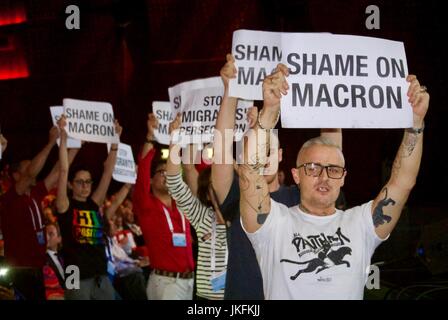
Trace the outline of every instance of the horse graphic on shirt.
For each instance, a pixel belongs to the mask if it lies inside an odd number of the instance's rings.
[[[331,246],[328,244],[324,244],[320,251],[318,253],[317,258],[302,262],[295,261],[287,259],[281,259],[280,262],[286,262],[299,265],[306,265],[305,269],[300,269],[296,274],[290,277],[291,280],[295,280],[300,274],[305,273],[310,273],[316,271],[316,274],[320,273],[320,272],[333,266],[344,264],[349,268],[351,264],[347,261],[343,260],[346,255],[351,255],[352,249],[349,247],[340,247],[338,250],[330,251]],[[332,264],[325,262],[325,260],[329,260]]]

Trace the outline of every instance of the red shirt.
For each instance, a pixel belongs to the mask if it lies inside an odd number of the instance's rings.
[[[172,238],[173,237],[168,224],[162,202],[150,192],[150,183],[151,163],[155,153],[155,149],[151,149],[145,157],[139,159],[137,179],[134,191],[133,200],[133,205],[139,221],[148,251],[151,267],[157,269],[173,272],[181,272],[194,271],[194,265],[190,227],[190,223],[185,218],[186,247],[174,247]],[[178,210],[173,199],[171,209],[166,207],[173,225],[174,233],[183,233],[181,214]]]
[[[40,208],[42,199],[46,196],[48,192],[43,182],[39,182],[31,190],[30,195],[17,195],[14,184],[1,198],[1,207],[0,212],[2,223],[2,229],[5,246],[5,256],[8,262],[14,266],[43,268],[46,260],[46,239],[43,220],[43,216]],[[40,236],[41,243],[37,240]]]

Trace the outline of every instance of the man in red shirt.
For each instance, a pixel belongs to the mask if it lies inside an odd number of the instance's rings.
[[[147,295],[150,300],[188,300],[192,299],[194,280],[194,265],[190,227],[190,223],[178,210],[174,201],[169,195],[165,180],[166,164],[160,163],[151,170],[151,163],[155,155],[154,142],[154,129],[157,125],[157,120],[153,114],[149,114],[147,124],[147,136],[139,159],[137,179],[134,192],[133,204],[140,224],[148,251],[152,270],[147,287]]]
[[[5,246],[5,257],[8,264],[15,268],[14,285],[28,300],[45,300],[45,295],[43,280],[42,269],[46,261],[46,241],[41,204],[42,199],[47,195],[49,190],[55,186],[59,173],[57,163],[48,176],[42,181],[36,182],[36,178],[43,167],[59,135],[57,127],[51,127],[48,143],[32,160],[24,160],[10,167],[10,173],[13,179],[13,184],[9,189],[0,199],[0,217],[2,221],[2,229]],[[72,160],[77,151],[73,150],[70,157]]]

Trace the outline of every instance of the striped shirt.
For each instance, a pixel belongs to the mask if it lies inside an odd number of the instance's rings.
[[[180,174],[166,176],[166,181],[169,192],[176,203],[179,211],[185,215],[195,229],[197,234],[199,245],[196,277],[197,295],[203,298],[212,300],[223,299],[224,295],[224,289],[214,292],[210,283],[213,272],[212,267],[212,237],[213,225],[216,220],[214,211],[200,202],[198,198],[193,195]],[[226,255],[227,248],[226,235],[226,228],[224,224],[220,225],[216,223],[215,247],[215,274],[225,271],[227,266]]]

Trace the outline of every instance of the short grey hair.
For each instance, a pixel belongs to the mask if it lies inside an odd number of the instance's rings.
[[[306,149],[311,147],[315,145],[321,145],[336,148],[339,152],[342,158],[342,159],[345,166],[345,160],[340,145],[339,145],[332,140],[328,138],[320,136],[319,136],[311,139],[310,139],[304,143],[299,151],[297,156],[296,163],[298,166],[298,160],[300,156],[305,150]]]

